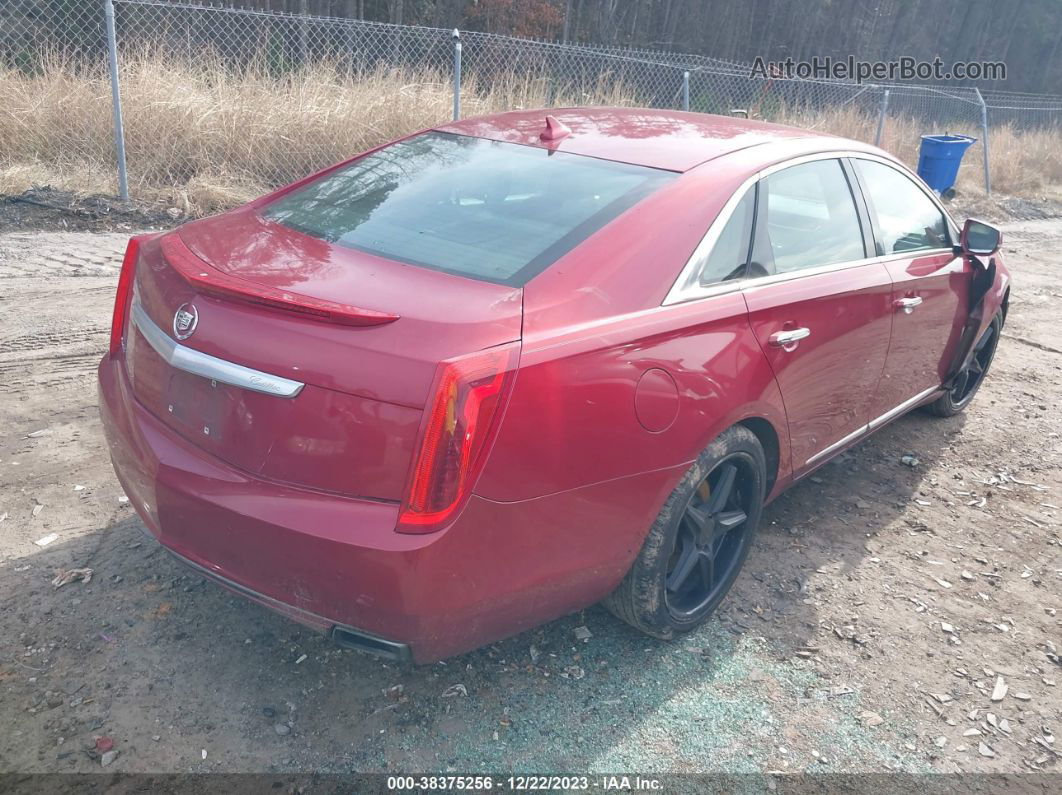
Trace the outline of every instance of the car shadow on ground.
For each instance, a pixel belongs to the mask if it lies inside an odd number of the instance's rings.
[[[740,579],[720,614],[733,620],[739,629],[751,628],[768,639],[783,655],[800,650],[807,641],[810,631],[820,626],[815,604],[816,591],[828,588],[829,577],[844,577],[888,543],[894,543],[898,525],[904,536],[927,529],[909,514],[927,471],[933,467],[950,438],[961,433],[966,419],[964,414],[945,420],[917,410],[887,426],[794,485],[766,508],[757,541]],[[827,575],[826,583],[809,584],[815,574]],[[914,456],[911,467],[903,457]]]
[[[408,668],[336,648],[329,640],[205,581],[176,562],[132,519],[0,564],[0,634],[9,646],[0,666],[0,680],[8,695],[0,705],[0,720],[19,729],[0,742],[4,769],[85,770],[100,764],[91,746],[98,734],[114,737],[122,751],[119,769],[144,770],[492,771],[720,769],[762,771],[778,744],[775,732],[799,708],[798,724],[874,762],[891,757],[889,748],[861,746],[855,721],[838,719],[829,700],[814,696],[825,685],[802,655],[812,655],[822,628],[816,595],[874,554],[875,544],[894,543],[926,470],[963,424],[962,418],[941,421],[917,412],[884,429],[786,493],[765,511],[763,528],[734,590],[709,626],[670,643],[644,637],[596,606],[442,664]],[[94,568],[93,581],[55,588],[49,583],[56,570],[86,566]],[[838,627],[840,640],[860,645],[861,627]],[[915,468],[900,463],[908,451],[922,460]]]

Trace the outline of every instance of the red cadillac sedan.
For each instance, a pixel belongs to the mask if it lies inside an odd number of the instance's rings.
[[[1000,233],[977,220],[958,227],[932,192],[893,157],[862,143],[743,119],[637,108],[511,112],[447,124],[379,147],[224,214],[130,241],[119,281],[110,347],[99,368],[100,410],[116,473],[143,522],[165,547],[206,576],[358,649],[424,663],[468,650],[603,600],[618,617],[655,637],[669,638],[702,624],[726,595],[747,555],[764,504],[865,436],[917,406],[948,417],[969,405],[992,360],[1007,308],[1009,277],[999,255]]]

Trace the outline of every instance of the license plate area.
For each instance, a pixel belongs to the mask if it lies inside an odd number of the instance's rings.
[[[238,412],[237,403],[231,393],[233,387],[177,370],[173,370],[166,394],[166,411],[185,434],[196,434],[204,436],[204,444],[222,442],[228,437],[233,414]]]
[[[291,423],[296,401],[255,392],[168,367],[169,373],[157,413],[169,427],[193,444],[226,461],[250,472],[259,472],[276,440],[284,434]]]

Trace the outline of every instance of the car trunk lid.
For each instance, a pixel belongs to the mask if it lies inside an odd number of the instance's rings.
[[[170,362],[142,328],[128,331],[126,359],[137,398],[167,425],[190,442],[245,470],[278,480],[346,494],[392,500],[400,500],[436,367],[448,358],[520,339],[521,290],[406,265],[322,241],[262,218],[251,208],[244,208],[144,241],[137,271],[133,316],[184,348],[257,373],[260,381],[238,386]],[[184,340],[177,313],[195,314],[194,325]],[[305,385],[292,396],[281,396],[272,386],[291,382]]]

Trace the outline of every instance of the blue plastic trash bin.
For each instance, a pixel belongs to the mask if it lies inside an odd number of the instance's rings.
[[[917,171],[918,175],[938,194],[943,194],[951,189],[955,183],[964,152],[978,139],[964,135],[922,135]]]

